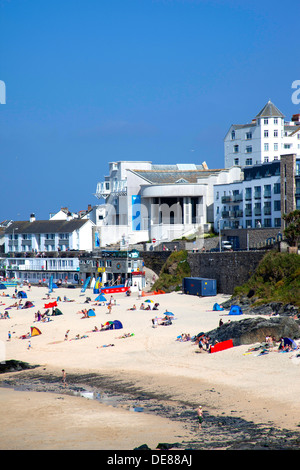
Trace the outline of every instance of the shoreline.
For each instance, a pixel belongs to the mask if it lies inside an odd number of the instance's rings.
[[[40,407],[40,396],[47,397],[46,401],[64,400],[65,404],[69,402],[73,413],[84,414],[91,409],[99,420],[98,413],[105,414],[113,421],[116,415],[122,414],[127,426],[133,415],[138,415],[145,419],[147,428],[160,425],[169,440],[149,434],[142,441],[138,432],[132,432],[129,439],[127,428],[123,430],[118,441],[108,443],[103,434],[95,447],[91,442],[86,442],[87,448],[76,442],[75,449],[131,450],[145,444],[152,450],[156,449],[160,442],[172,444],[172,449],[207,450],[292,450],[299,449],[300,433],[296,425],[291,428],[274,424],[282,421],[288,410],[282,403],[263,400],[250,394],[246,397],[239,392],[235,400],[229,399],[237,391],[227,386],[221,387],[197,380],[188,379],[189,397],[184,390],[181,377],[160,377],[146,375],[142,377],[128,372],[115,374],[99,373],[89,370],[72,370],[67,375],[67,387],[62,384],[60,371],[55,368],[40,366],[35,369],[0,374],[0,402],[3,392],[25,395],[27,400],[36,402],[36,398],[31,398],[38,396],[38,407]],[[198,424],[195,411],[199,403],[199,396],[204,410],[204,421],[201,431],[198,430]],[[128,448],[128,442],[132,442],[133,447]],[[53,448],[60,448],[57,442]],[[278,413],[274,415],[276,408]]]
[[[0,320],[0,339],[5,348],[3,360],[18,360],[32,365],[40,364],[36,369],[0,374],[0,385],[28,388],[27,393],[1,389],[1,406],[7,408],[11,422],[2,415],[0,423],[11,439],[6,445],[24,446],[24,440],[19,430],[29,436],[39,421],[45,436],[49,436],[49,445],[76,448],[114,448],[118,444],[129,450],[146,443],[151,448],[161,442],[179,442],[186,447],[199,449],[234,448],[293,448],[299,436],[300,414],[299,397],[300,377],[299,373],[300,361],[296,361],[288,354],[279,354],[275,351],[263,356],[247,352],[249,345],[239,346],[213,354],[202,352],[190,341],[183,342],[177,341],[178,335],[188,332],[192,336],[202,331],[210,331],[218,326],[221,313],[212,309],[213,303],[223,303],[230,296],[220,295],[202,298],[176,293],[155,296],[159,306],[158,312],[139,310],[139,303],[146,300],[134,295],[128,298],[122,294],[115,294],[116,303],[109,314],[106,306],[93,306],[94,301],[86,303],[86,296],[94,297],[88,290],[84,295],[77,291],[61,288],[51,295],[53,301],[57,295],[70,297],[70,302],[57,302],[62,315],[51,317],[49,322],[34,321],[37,309],[44,313],[47,289],[33,286],[30,291],[26,287],[26,292],[35,307],[28,309],[9,308],[9,319]],[[62,386],[62,369],[66,370],[68,387],[74,392],[81,389],[109,395],[106,403],[74,396],[67,396]],[[91,417],[84,434],[78,435],[76,426],[72,421],[72,405],[79,421],[85,423],[85,415],[93,410],[97,420]],[[71,431],[60,440],[53,436],[54,428],[59,435],[61,430],[51,412],[56,416],[58,408],[62,412],[66,429]],[[156,315],[163,317],[166,310],[173,312],[172,325],[152,327],[152,318]],[[93,332],[94,327],[108,321],[121,321],[123,329]],[[199,437],[196,409],[201,403],[204,411],[204,423]],[[30,339],[31,348],[28,339],[20,339],[35,325],[41,330],[41,334]],[[31,420],[15,398],[16,394],[32,408]],[[95,308],[95,317],[83,318],[78,312],[86,308]],[[35,394],[41,391],[57,393],[39,394],[43,407],[35,399],[25,398],[24,393]],[[247,314],[226,320],[226,312],[222,312],[222,320],[231,322],[246,318]],[[62,405],[70,401],[69,415],[63,413]],[[47,445],[32,437],[29,445]],[[97,442],[90,438],[88,428],[97,433]],[[143,408],[142,412],[128,411],[132,405]],[[102,432],[100,407],[106,418]],[[5,307],[13,302],[11,298],[3,297]],[[118,441],[114,437],[114,423],[117,423]],[[131,424],[140,420],[140,427],[134,429]],[[117,392],[117,407],[112,401]],[[130,310],[134,303],[137,307],[136,311]],[[64,334],[69,330],[68,341]],[[103,347],[112,343],[115,347]],[[77,437],[72,437],[75,428]],[[129,425],[130,438],[127,431]]]

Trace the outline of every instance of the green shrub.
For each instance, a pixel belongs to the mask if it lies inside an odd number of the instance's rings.
[[[296,254],[268,252],[264,257],[259,264],[255,272],[247,282],[242,286],[237,287],[234,291],[234,295],[239,297],[248,294],[250,290],[254,290],[254,295],[256,299],[256,304],[260,302],[266,303],[274,301],[293,304],[300,307],[300,256]]]

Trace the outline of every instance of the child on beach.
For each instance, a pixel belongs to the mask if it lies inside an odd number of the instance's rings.
[[[201,429],[202,428],[203,416],[202,406],[199,405],[198,409],[197,407],[197,412],[199,424],[199,429]]]

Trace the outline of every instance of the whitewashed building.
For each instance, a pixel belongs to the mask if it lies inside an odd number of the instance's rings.
[[[249,124],[235,124],[231,125],[224,139],[225,169],[234,166],[239,166],[243,167],[280,160],[280,155],[289,154],[295,154],[300,156],[300,114],[294,114],[291,121],[285,121],[283,114],[270,100]]]
[[[6,257],[0,258],[0,262],[1,270],[8,279],[15,279],[22,283],[22,282],[26,281],[33,284],[44,283],[49,284],[50,277],[53,277],[53,282],[56,283],[60,282],[63,284],[72,284],[76,285],[80,283],[80,272],[79,257],[51,257],[18,257],[20,256],[8,258]]]
[[[34,214],[33,213],[28,221],[15,221],[5,230],[5,253],[24,252],[35,252],[33,253],[45,252],[79,250],[92,251],[93,231],[94,223],[88,219],[72,219],[68,220],[62,219],[40,220],[36,220]]]
[[[155,243],[163,242],[209,230],[214,221],[214,209],[213,190],[214,184],[231,182],[240,178],[241,171],[239,167],[234,167],[230,169],[209,169],[204,161],[201,165],[189,164],[163,165],[154,165],[150,162],[132,162],[122,161],[109,163],[109,174],[103,182],[98,183],[95,196],[105,200],[105,213],[101,223],[97,225],[99,245],[104,247],[117,242],[123,247],[140,242],[151,241]]]

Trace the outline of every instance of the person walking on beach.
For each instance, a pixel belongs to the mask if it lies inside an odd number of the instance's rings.
[[[198,409],[197,407],[197,412],[199,424],[199,430],[202,429],[203,415],[203,413],[202,406],[199,405]]]
[[[66,387],[66,373],[64,369],[62,371],[62,381],[65,387]]]

